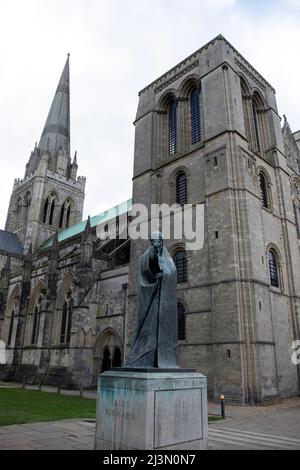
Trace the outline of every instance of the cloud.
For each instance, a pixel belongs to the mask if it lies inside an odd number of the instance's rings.
[[[204,9],[204,10],[208,8],[218,9],[227,7],[232,6],[236,4],[236,0],[205,0],[205,2],[200,0],[181,0],[181,5],[182,3],[183,8],[191,8]]]
[[[300,8],[300,0],[285,0],[285,3],[289,6],[297,8]]]
[[[236,4],[236,0],[207,0],[208,4],[209,5],[216,8],[222,8],[235,5]]]
[[[300,74],[300,63],[296,59],[300,42],[299,21],[295,8],[287,8],[287,0],[278,2],[263,15],[261,2],[251,2],[227,0],[108,0],[41,0],[11,0],[1,4],[0,31],[1,74],[0,83],[1,175],[0,226],[4,225],[14,178],[23,176],[26,163],[36,140],[39,140],[67,53],[71,51],[71,140],[72,152],[78,149],[79,173],[87,177],[85,215],[97,213],[131,197],[134,142],[134,122],[138,101],[138,91],[221,32],[276,89],[280,114],[286,113],[293,129],[300,127],[299,93],[298,78]]]

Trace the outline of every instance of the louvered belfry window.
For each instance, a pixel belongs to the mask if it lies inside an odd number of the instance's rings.
[[[49,199],[47,198],[44,205],[43,218],[43,223],[47,223],[48,205],[49,207]]]
[[[255,137],[256,151],[259,153],[261,153],[260,133],[259,129],[258,112],[258,107],[256,102],[254,100],[252,103],[253,117],[255,133]]]
[[[185,340],[186,338],[186,319],[185,310],[183,306],[179,301],[177,304],[178,328],[178,340]]]
[[[267,208],[269,208],[268,198],[267,191],[266,179],[264,175],[261,173],[260,172],[259,178],[260,196],[262,207]]]
[[[187,202],[187,179],[185,173],[182,173],[177,176],[176,181],[176,203],[182,206],[183,206],[188,203]]]
[[[70,205],[67,210],[66,226],[66,228],[69,228],[70,223],[71,207]]]
[[[55,202],[53,199],[51,206],[49,220],[49,225],[52,225],[53,223],[54,214],[55,206]]]
[[[186,253],[184,250],[180,250],[175,254],[174,261],[177,271],[177,283],[183,283],[187,281],[187,264]]]
[[[278,269],[277,258],[275,252],[272,250],[271,249],[268,253],[268,258],[269,270],[270,280],[271,286],[275,287],[279,287],[279,280]]]
[[[63,228],[64,217],[65,211],[65,204],[62,205],[64,206],[62,206],[60,215],[59,228]]]
[[[191,108],[191,124],[192,140],[192,144],[194,144],[201,141],[201,125],[200,104],[200,99],[199,90],[195,87],[194,87],[191,92],[190,98]]]
[[[175,100],[172,100],[169,105],[168,112],[168,120],[169,142],[169,155],[173,155],[176,154],[177,150],[177,106]]]

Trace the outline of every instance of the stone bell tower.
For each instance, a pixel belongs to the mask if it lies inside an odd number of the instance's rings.
[[[77,152],[72,161],[70,153],[70,86],[69,59],[68,55],[39,143],[33,150],[26,166],[24,179],[15,179],[13,190],[10,201],[5,230],[16,233],[22,244],[25,253],[31,244],[35,250],[46,240],[59,231],[69,227],[81,221],[83,209],[85,185],[85,177],[77,177]]]

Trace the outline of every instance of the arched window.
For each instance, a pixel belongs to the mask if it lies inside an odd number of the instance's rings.
[[[177,284],[187,282],[187,264],[186,253],[184,250],[180,250],[178,251],[177,251],[174,258],[174,262],[177,270]]]
[[[61,208],[59,222],[59,227],[60,229],[69,228],[71,220],[72,208],[74,205],[70,199],[66,199]]]
[[[185,173],[181,173],[177,176],[176,181],[176,203],[182,206],[186,204],[187,204],[187,179]]]
[[[63,305],[62,313],[61,334],[60,338],[60,342],[64,344],[68,344],[70,343],[70,339],[72,322],[73,308],[74,304],[72,297],[71,298],[69,293],[68,296]]]
[[[260,196],[262,207],[267,208],[269,208],[269,204],[267,187],[266,178],[263,173],[260,173],[259,176],[259,182]]]
[[[168,111],[168,128],[169,134],[168,132],[169,140],[168,138],[169,144],[169,155],[172,155],[176,154],[177,150],[177,105],[175,101],[176,100],[171,100],[169,104]]]
[[[30,193],[27,193],[24,200],[25,212],[25,224],[28,221],[29,211],[31,203],[31,197]]]
[[[178,329],[178,340],[185,340],[186,338],[186,316],[184,307],[179,301],[177,304]]]
[[[201,125],[200,102],[200,95],[199,91],[197,87],[193,87],[193,88],[190,94],[190,102],[191,122],[192,144],[194,144],[201,141]]]
[[[241,88],[242,98],[243,108],[244,120],[246,135],[246,137],[250,146],[253,147],[252,143],[251,132],[251,114],[252,114],[250,105],[251,101],[250,91],[248,86],[246,82],[242,77],[241,80]]]
[[[270,134],[267,113],[268,109],[261,95],[256,90],[252,96],[252,94],[248,85],[245,80],[241,77],[241,88],[243,107],[244,120],[245,126],[246,136],[249,143],[249,147],[254,151],[261,154],[268,149],[270,142]]]
[[[11,312],[10,318],[9,329],[8,337],[7,342],[7,346],[10,346],[11,344],[13,331],[15,315],[15,309],[13,308]]]
[[[259,126],[258,108],[258,104],[257,100],[253,99],[252,101],[253,115],[254,124],[255,136],[255,150],[259,153],[261,153],[261,138]]]
[[[298,238],[300,238],[300,222],[299,224],[300,218],[300,182],[299,180],[294,178],[291,182],[292,197],[293,201],[293,206],[295,221],[296,229]]]
[[[38,341],[39,328],[40,324],[40,306],[36,306],[34,311],[33,326],[32,332],[31,343],[32,345],[36,345]]]
[[[49,220],[49,225],[52,225],[53,224],[53,220],[55,205],[55,201],[53,198],[51,205]]]
[[[297,234],[298,238],[300,238],[300,233],[298,217],[297,208],[295,204],[295,201],[293,204],[293,207],[295,219]]]
[[[44,205],[43,216],[43,220],[42,218],[43,223],[47,223],[47,218],[49,203],[49,198],[47,198]]]
[[[61,208],[60,216],[59,227],[59,228],[63,228],[64,217],[65,211],[65,204],[63,204]]]
[[[28,309],[28,319],[26,323],[26,327],[25,331],[24,342],[27,347],[37,345],[38,343],[41,330],[41,317],[43,296],[45,291],[45,287],[42,281],[40,279],[34,288],[30,297]]]
[[[270,147],[271,139],[268,117],[268,112],[269,108],[266,105],[261,95],[257,92],[253,93],[252,106],[253,112],[254,134],[254,148],[258,153],[263,154]]]
[[[268,253],[268,257],[269,273],[271,286],[275,287],[279,287],[279,276],[278,265],[277,256],[274,250],[272,248]]]
[[[69,204],[67,211],[66,222],[66,228],[69,228],[70,223],[71,207]]]
[[[56,203],[58,199],[55,193],[53,191],[47,198],[45,201],[42,220],[44,224],[54,225],[55,221],[55,215]]]
[[[19,198],[16,205],[16,223],[18,227],[21,221],[22,202],[21,198]]]

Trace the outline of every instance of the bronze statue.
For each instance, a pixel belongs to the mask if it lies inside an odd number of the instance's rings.
[[[151,236],[151,245],[144,254],[140,257],[139,278],[139,293],[137,313],[137,321],[135,339],[125,367],[130,368],[178,368],[176,357],[178,331],[176,290],[177,280],[177,274],[175,265],[168,251],[164,245],[161,232],[154,232]]]

